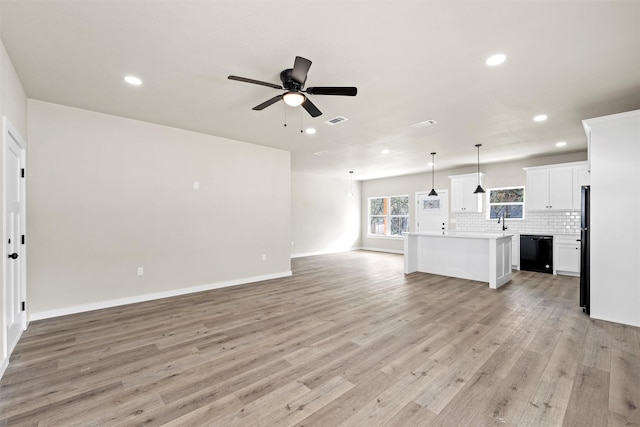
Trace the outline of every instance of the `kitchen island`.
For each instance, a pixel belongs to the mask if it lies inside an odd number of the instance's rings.
[[[489,287],[495,289],[509,282],[512,277],[512,262],[511,257],[512,235],[505,233],[496,233],[443,231],[445,232],[405,233],[404,246],[404,254],[405,274],[416,272],[423,272],[485,282],[489,282]]]

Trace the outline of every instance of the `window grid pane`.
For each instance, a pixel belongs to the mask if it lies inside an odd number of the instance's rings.
[[[370,225],[370,234],[375,235],[386,235],[386,217],[382,216],[371,216]]]
[[[398,197],[390,197],[390,203],[391,207],[390,214],[393,215],[408,215],[409,211],[409,203],[408,196],[402,196]]]
[[[489,189],[489,201],[488,218],[491,219],[501,218],[502,217],[516,219],[524,219],[524,187],[515,187],[509,188]]]

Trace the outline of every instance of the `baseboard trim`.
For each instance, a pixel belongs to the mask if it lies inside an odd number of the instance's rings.
[[[203,285],[179,289],[124,298],[110,300],[93,303],[67,307],[59,309],[30,313],[29,316],[29,321],[33,321],[46,319],[68,315],[125,305],[188,294],[251,283],[292,276],[292,271],[281,272],[265,275],[249,277]]]
[[[379,252],[391,253],[398,254],[404,254],[404,251],[402,250],[383,249],[379,248],[365,247],[361,247],[360,250],[372,251]]]
[[[8,356],[7,358],[3,358],[2,362],[0,364],[0,379],[2,378],[8,366],[9,360]]]
[[[362,249],[358,247],[354,248],[331,251],[332,250],[326,251],[321,251],[302,253],[295,254],[291,254],[291,258],[297,258],[313,256],[324,255],[340,253],[352,251]]]

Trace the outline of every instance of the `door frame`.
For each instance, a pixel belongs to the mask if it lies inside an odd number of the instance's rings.
[[[7,155],[9,140],[10,137],[17,145],[21,152],[20,156],[21,168],[25,168],[26,164],[26,142],[15,127],[11,123],[4,115],[2,121],[3,130],[2,139],[2,169],[3,178],[2,185],[2,239],[6,239],[7,233],[7,216],[6,212],[7,206]],[[0,378],[4,372],[13,348],[8,348],[8,344],[7,330],[8,326],[6,317],[7,309],[7,285],[6,275],[7,267],[7,245],[3,244],[1,253],[3,270],[2,273],[2,299],[3,309],[1,322],[2,326],[2,342],[2,362],[0,365]],[[26,330],[27,326],[26,301],[27,301],[26,291],[27,287],[26,282],[26,265],[27,261],[26,250],[26,240],[24,245],[21,244],[20,257],[21,257],[20,270],[20,292],[25,305],[20,313],[21,331]],[[20,179],[20,234],[26,235],[26,179]]]
[[[415,211],[415,217],[414,222],[416,233],[419,229],[419,226],[418,226],[420,218],[418,211],[419,195],[424,194],[428,195],[430,190],[426,190],[422,191],[415,191],[415,202],[414,207]],[[450,214],[449,197],[449,193],[448,189],[435,190],[440,195],[442,194],[446,196],[447,200],[447,209],[446,213],[447,219],[447,229],[449,229]]]

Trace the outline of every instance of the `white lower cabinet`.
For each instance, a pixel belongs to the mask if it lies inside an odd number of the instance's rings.
[[[554,274],[561,274],[566,275],[579,276],[580,272],[580,255],[581,251],[580,240],[580,236],[576,234],[577,235],[558,235],[554,236],[553,260],[554,264],[553,266]]]

